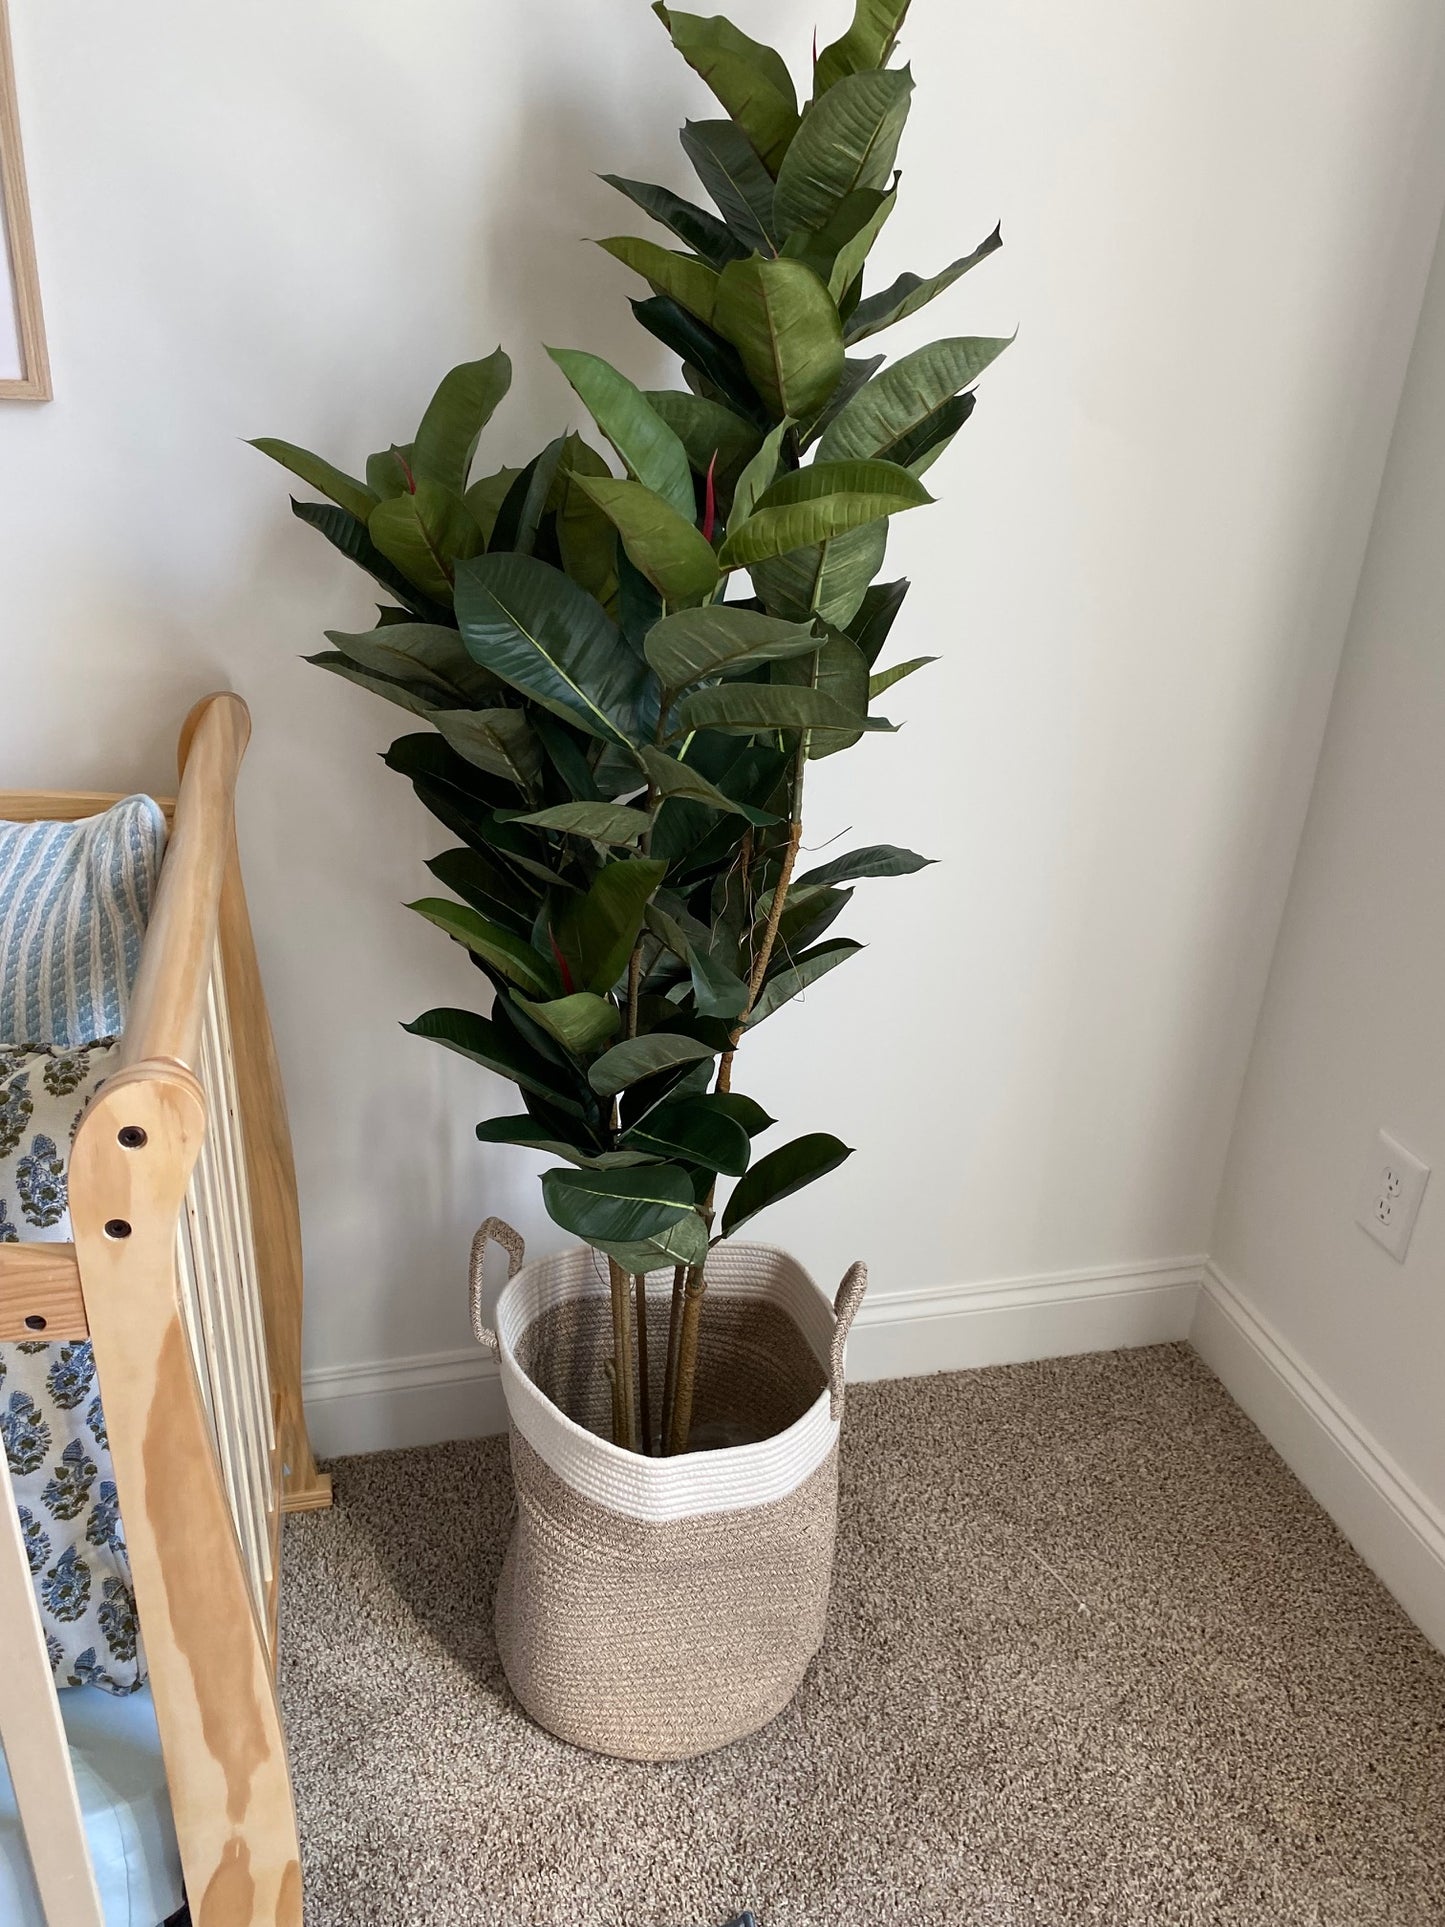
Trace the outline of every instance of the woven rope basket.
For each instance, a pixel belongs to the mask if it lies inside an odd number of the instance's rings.
[[[612,1327],[605,1266],[586,1246],[526,1265],[520,1236],[491,1218],[477,1232],[472,1255],[472,1312],[478,1339],[498,1356],[509,1415],[517,1510],[496,1596],[496,1632],[502,1664],[517,1699],[533,1720],[564,1740],[602,1753],[641,1760],[680,1759],[711,1751],[758,1730],[788,1705],[823,1639],[833,1560],[845,1339],[866,1285],[865,1267],[855,1263],[832,1301],[789,1256],[769,1246],[726,1242],[710,1253],[694,1408],[694,1438],[725,1426],[746,1442],[659,1459],[621,1450],[610,1439]],[[482,1261],[489,1239],[508,1250],[510,1266],[491,1329],[482,1322]],[[665,1331],[672,1281],[671,1270],[649,1279],[649,1329]],[[664,1344],[653,1346],[652,1409],[660,1411]]]

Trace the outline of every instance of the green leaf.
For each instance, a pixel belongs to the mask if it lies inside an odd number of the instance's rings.
[[[645,398],[681,439],[695,474],[705,476],[715,457],[719,478],[728,479],[756,454],[763,438],[754,424],[741,418],[727,406],[693,394],[674,391],[645,391]]]
[[[583,801],[557,805],[511,819],[531,827],[586,837],[605,844],[624,846],[636,844],[651,825],[651,816],[646,812],[611,803]]]
[[[492,552],[506,551],[529,556],[534,552],[545,512],[553,503],[569,437],[557,436],[517,475],[502,503],[492,530],[489,547]]]
[[[515,872],[482,851],[461,847],[443,851],[427,861],[427,868],[440,883],[494,921],[505,923],[519,934],[530,933],[538,896],[532,879],[520,883]]]
[[[251,440],[250,445],[277,462],[364,523],[379,499],[373,490],[320,457],[285,441],[264,437]]]
[[[798,126],[799,116],[795,90],[787,65],[774,49],[754,40],[722,16],[705,17],[672,11],[660,0],[655,0],[654,10],[670,34],[674,46],[709,87],[774,175]]]
[[[855,643],[841,631],[833,629],[818,647],[815,664],[796,661],[779,664],[772,673],[774,683],[808,684],[834,700],[855,722],[845,730],[817,729],[810,736],[808,750],[810,759],[822,758],[850,747],[858,741],[868,718],[868,667]]]
[[[409,1033],[435,1041],[517,1084],[570,1115],[583,1117],[583,1108],[565,1087],[564,1073],[525,1046],[511,1032],[471,1012],[454,1008],[439,1008],[425,1012],[415,1021],[401,1027]]]
[[[708,383],[718,399],[754,425],[760,435],[772,424],[765,404],[751,384],[737,350],[712,328],[666,296],[653,296],[645,300],[630,302],[634,315],[645,328],[682,360],[690,387],[700,380]]]
[[[751,1142],[746,1128],[708,1096],[671,1099],[651,1112],[643,1124],[624,1136],[624,1145],[669,1159],[678,1159],[725,1175],[742,1176],[751,1158]]]
[[[922,656],[891,667],[884,671],[871,675],[869,681],[869,697],[872,701],[894,684],[938,659],[931,656]]]
[[[950,287],[967,272],[1002,246],[1001,229],[997,229],[970,254],[957,260],[938,274],[925,279],[910,273],[903,274],[887,289],[858,303],[845,325],[845,337],[850,345],[877,333],[918,310]]]
[[[504,466],[494,474],[480,479],[467,489],[463,498],[468,509],[481,530],[485,541],[489,543],[503,502],[522,470]]]
[[[575,987],[603,994],[611,990],[626,968],[630,954],[642,926],[645,906],[666,875],[666,863],[644,859],[622,859],[603,866],[584,895],[571,898],[558,917],[553,934],[558,947],[567,961]]]
[[[880,845],[865,847],[832,860],[794,879],[793,889],[818,886],[829,886],[864,878],[876,878],[915,873],[937,861],[896,846]]]
[[[509,358],[500,347],[489,357],[457,366],[444,377],[428,405],[413,444],[413,470],[418,477],[427,477],[460,495],[465,489],[481,432],[510,386],[512,370]]]
[[[776,815],[731,798],[692,767],[659,748],[644,745],[638,752],[659,799],[695,802],[711,810],[740,815],[756,826],[772,825],[780,820]]]
[[[483,710],[431,710],[430,719],[450,746],[476,767],[517,784],[523,791],[532,789],[541,775],[541,749],[522,709],[496,708]]]
[[[661,496],[639,482],[579,476],[578,485],[614,523],[628,557],[665,600],[677,604],[698,602],[715,588],[720,572],[715,550],[689,517],[678,514]]]
[[[838,1139],[826,1133],[813,1133],[798,1138],[763,1157],[737,1185],[722,1216],[721,1235],[727,1236],[767,1206],[794,1193],[840,1166],[853,1152]]]
[[[451,598],[455,563],[476,554],[483,544],[480,530],[459,496],[435,481],[420,477],[414,491],[383,500],[372,510],[366,527],[376,547],[427,595],[444,604]]]
[[[896,205],[896,190],[859,189],[843,198],[820,229],[796,229],[783,248],[784,257],[799,259],[812,268],[826,284],[835,304],[840,306],[847,291],[862,270],[874,242]],[[845,341],[849,334],[845,324]]]
[[[654,1161],[646,1153],[629,1151],[592,1152],[547,1133],[545,1127],[531,1114],[525,1114],[487,1119],[476,1125],[476,1136],[482,1143],[524,1147],[567,1159],[580,1168],[600,1170],[633,1167]]]
[[[907,594],[909,583],[906,578],[869,587],[848,629],[870,666],[875,663],[885,644],[893,624]]]
[[[696,691],[684,699],[676,713],[684,729],[712,729],[735,734],[758,734],[780,729],[823,728],[857,730],[860,718],[830,696],[811,688],[741,683],[721,684]]]
[[[388,499],[411,491],[414,484],[414,475],[411,464],[414,451],[412,445],[399,446],[394,444],[387,449],[368,456],[365,466],[367,483],[378,499]]]
[[[889,451],[901,447],[940,406],[974,381],[1009,344],[1008,338],[964,338],[943,339],[906,355],[866,383],[833,420],[817,446],[819,463],[881,457],[892,459]]]
[[[693,1210],[673,1225],[650,1239],[634,1241],[622,1241],[590,1237],[587,1241],[616,1262],[629,1275],[645,1274],[654,1270],[698,1265],[704,1261],[708,1247],[708,1229],[699,1212]]]
[[[924,474],[946,450],[963,424],[970,418],[976,403],[976,393],[969,392],[946,399],[925,418],[889,445],[887,456],[916,476]]]
[[[654,624],[644,640],[646,658],[667,689],[677,691],[698,680],[755,663],[812,653],[819,645],[810,625],[780,621],[742,607],[717,604],[703,608],[679,611]]]
[[[588,1081],[594,1091],[604,1097],[612,1096],[645,1078],[680,1065],[700,1062],[717,1054],[709,1045],[687,1035],[655,1032],[648,1035],[632,1038],[614,1046],[595,1061],[588,1071]]]
[[[646,666],[621,645],[617,630],[594,599],[557,570],[534,557],[497,553],[473,558],[457,571],[456,608],[462,636],[470,655],[503,680],[590,735],[627,747],[636,734],[650,735],[652,729],[640,730],[639,706],[645,698]]]
[[[740,1016],[748,1001],[748,985],[711,948],[713,933],[709,927],[683,915],[674,918],[656,904],[649,905],[646,915],[648,927],[667,948],[688,965],[696,1007],[701,1016],[732,1020]]]
[[[712,1093],[710,1101],[714,1106],[725,1107],[728,1114],[741,1124],[752,1138],[771,1128],[776,1121],[753,1099],[740,1092]]]
[[[437,699],[437,691],[427,686],[387,676],[366,670],[340,653],[323,652],[303,659],[310,665],[320,667],[419,716],[430,718]]]
[[[886,66],[909,7],[909,0],[856,0],[854,17],[848,31],[819,55],[815,69],[815,97],[820,97],[844,76]]]
[[[666,188],[604,173],[600,178],[623,194],[661,225],[667,228],[713,268],[720,270],[729,260],[744,257],[750,250],[734,237],[722,221]]]
[[[590,992],[578,992],[544,1002],[521,1000],[528,1015],[567,1050],[577,1055],[589,1055],[615,1035],[621,1024],[621,1015],[616,1005],[606,998]]]
[[[407,905],[520,988],[542,996],[551,996],[556,988],[554,975],[545,968],[529,944],[469,906],[457,904],[445,899],[426,898]]]
[[[777,254],[773,230],[775,185],[763,162],[741,129],[731,119],[685,123],[679,138],[702,183],[735,236],[749,248],[765,255]]]
[[[632,477],[662,497],[680,515],[690,520],[696,511],[690,467],[681,441],[653,409],[633,383],[601,358],[580,351],[548,348],[547,353],[565,375],[623,461]]]
[[[751,458],[739,477],[727,526],[728,534],[740,528],[752,513],[759,498],[771,486],[777,475],[783,440],[794,425],[790,417],[784,417],[765,438],[756,455]]]
[[[912,507],[926,505],[933,499],[914,476],[893,464],[881,461],[819,461],[784,475],[764,493],[750,517],[726,538],[720,558],[724,568],[745,567],[794,550],[810,547]]]
[[[751,566],[753,584],[771,612],[798,619],[813,614],[828,623],[844,628],[856,613],[886,551],[888,522],[881,520],[847,532],[821,544],[809,546]]]
[[[602,239],[597,243],[603,250],[646,279],[657,293],[669,296],[705,323],[712,324],[719,277],[717,271],[694,256],[669,250],[649,240],[631,236],[620,236]]]
[[[813,270],[799,261],[768,260],[756,255],[730,264],[720,274],[713,320],[717,331],[737,348],[751,382],[776,415],[807,418],[823,405],[842,373],[844,358],[841,320],[826,287]]]
[[[677,1166],[658,1164],[630,1169],[605,1171],[551,1170],[542,1177],[544,1201],[550,1216],[564,1229],[605,1250],[612,1244],[631,1244],[657,1238],[688,1215],[695,1215],[692,1185],[686,1172]]]
[[[899,70],[858,72],[838,81],[810,108],[779,170],[775,204],[777,230],[785,236],[798,228],[821,229],[844,198],[857,190],[886,189],[895,161],[899,142],[907,117],[913,82],[907,67]]]
[[[577,434],[569,434],[563,441],[548,503],[555,513],[555,534],[563,567],[567,575],[612,613],[618,594],[617,537],[613,525],[580,486],[578,477],[611,476],[606,460]]]
[[[456,630],[449,627],[405,621],[385,623],[366,633],[327,631],[325,636],[341,653],[373,674],[411,682],[435,691],[437,697],[484,700],[499,689],[498,681],[469,658]]]
[[[365,525],[347,511],[337,506],[299,501],[292,499],[292,512],[298,519],[315,528],[340,552],[363,569],[390,592],[414,614],[426,621],[445,621],[448,615],[446,607],[425,594],[385,557],[372,540]]]
[[[753,1028],[818,979],[859,952],[864,947],[859,943],[846,939],[835,939],[798,955],[790,963],[770,974],[748,1019],[748,1029]]]

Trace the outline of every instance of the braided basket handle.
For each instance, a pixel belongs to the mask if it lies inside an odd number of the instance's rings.
[[[472,1242],[469,1269],[469,1293],[472,1328],[479,1343],[495,1357],[501,1355],[497,1333],[482,1322],[482,1294],[484,1261],[487,1242],[492,1239],[508,1253],[508,1279],[514,1278],[526,1258],[524,1240],[516,1230],[500,1218],[488,1217],[479,1227]]]
[[[845,1383],[844,1372],[844,1355],[850,1329],[867,1287],[867,1265],[862,1261],[855,1261],[842,1280],[834,1301],[836,1324],[831,1347],[829,1373],[830,1417],[840,1419],[843,1411]]]

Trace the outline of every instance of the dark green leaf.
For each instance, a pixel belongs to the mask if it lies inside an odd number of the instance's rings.
[[[818,979],[859,952],[864,946],[849,939],[836,939],[799,954],[788,963],[770,974],[748,1019],[748,1028],[753,1028]]]
[[[749,248],[767,256],[777,253],[773,230],[774,183],[763,162],[741,129],[730,120],[686,122],[681,134],[682,145],[703,184],[733,233]]]
[[[436,691],[435,699],[486,700],[500,690],[499,682],[470,659],[455,628],[413,622],[405,619],[385,623],[366,633],[326,632],[327,640],[359,666],[375,674],[418,684]]]
[[[662,0],[655,0],[654,10],[670,33],[674,46],[709,87],[774,175],[798,126],[798,108],[794,86],[786,64],[775,50],[754,40],[722,16],[704,17],[670,10]]]
[[[779,170],[775,206],[776,229],[784,236],[799,228],[818,230],[825,224],[841,201],[856,190],[886,189],[908,113],[913,78],[906,67],[900,70],[858,72],[838,81],[808,112]]]
[[[958,431],[971,415],[977,402],[975,394],[970,392],[946,399],[922,421],[902,435],[884,450],[886,457],[908,468],[910,473],[920,477],[944,453]]]
[[[696,1008],[701,1016],[732,1020],[740,1016],[746,1005],[749,987],[712,948],[713,932],[709,927],[681,914],[675,918],[654,903],[647,910],[647,925],[665,946],[688,966]]]
[[[461,847],[445,851],[428,861],[427,867],[440,883],[493,921],[501,921],[520,935],[526,935],[531,928],[538,897],[535,883],[529,878],[523,884],[511,870],[485,852]]]
[[[881,845],[866,847],[834,859],[794,879],[793,888],[802,889],[812,886],[825,886],[862,879],[911,874],[931,865],[935,861],[896,846]]]
[[[481,532],[459,495],[426,478],[419,478],[415,490],[383,501],[372,510],[366,528],[376,547],[428,596],[443,604],[451,597],[455,563],[476,554],[482,545]]]
[[[503,680],[590,735],[627,746],[639,729],[639,706],[645,698],[646,666],[620,645],[617,630],[594,599],[558,571],[534,557],[498,553],[477,557],[458,568],[455,605],[463,639],[471,655]]]
[[[747,1130],[709,1096],[672,1099],[651,1112],[644,1125],[629,1132],[623,1142],[632,1148],[702,1166],[710,1171],[739,1177],[747,1170],[752,1148]]]
[[[614,523],[629,559],[668,603],[683,604],[698,602],[715,588],[720,570],[715,550],[689,517],[680,516],[661,496],[639,482],[578,476],[578,485]]]
[[[870,586],[848,628],[870,667],[875,663],[886,641],[909,588],[908,579],[900,579],[895,582]]]
[[[638,752],[659,799],[692,802],[711,810],[740,815],[756,826],[768,826],[780,820],[776,815],[733,799],[686,762],[680,761],[659,748],[644,745]]]
[[[896,189],[886,192],[873,188],[855,190],[838,203],[820,229],[799,228],[790,236],[783,249],[785,258],[798,259],[812,268],[826,285],[833,302],[841,307],[845,294],[860,274],[874,242],[896,205]]]
[[[713,320],[717,331],[737,348],[751,383],[776,414],[804,420],[821,408],[841,376],[844,360],[841,320],[824,283],[803,262],[753,257],[729,264],[720,274]]]
[[[605,1171],[555,1170],[544,1173],[542,1181],[545,1206],[556,1223],[600,1249],[658,1239],[687,1216],[695,1216],[692,1186],[685,1171],[673,1165],[657,1164],[629,1169]]]
[[[564,1075],[494,1022],[462,1009],[441,1008],[428,1011],[404,1028],[409,1033],[436,1041],[548,1100],[570,1116],[581,1117],[584,1109],[566,1089]]]
[[[415,615],[426,622],[445,624],[449,619],[448,608],[425,594],[384,556],[369,536],[366,526],[347,511],[337,506],[292,500],[292,512],[298,519],[317,529],[330,543],[387,589]]]
[[[645,391],[646,399],[681,439],[695,474],[705,476],[715,457],[718,477],[725,480],[743,467],[758,450],[762,438],[756,426],[724,405],[698,396],[674,391]]]
[[[892,463],[880,461],[820,461],[782,476],[760,497],[752,515],[736,530],[731,529],[720,554],[725,568],[745,567],[800,549],[808,548],[933,499],[917,479]]]
[[[522,470],[505,466],[493,474],[478,480],[467,489],[463,498],[469,511],[481,530],[485,540],[489,545],[503,503]]]
[[[858,716],[822,692],[810,688],[742,683],[721,684],[693,692],[678,707],[678,720],[684,729],[712,729],[734,734],[756,734],[775,730],[808,728],[857,729]]]
[[[937,660],[934,656],[923,656],[895,665],[884,671],[873,674],[869,681],[869,697],[870,701],[907,676]]]
[[[818,445],[818,462],[828,462],[887,457],[889,450],[904,444],[941,405],[970,383],[1010,344],[1007,338],[964,338],[941,340],[906,355],[866,383],[833,420]]]
[[[252,440],[250,445],[277,462],[355,517],[364,522],[379,499],[369,487],[314,454],[281,440],[264,437]]]
[[[414,475],[411,464],[414,451],[412,445],[400,446],[393,444],[390,448],[368,456],[365,466],[367,484],[379,499],[388,499],[411,491],[414,483]]]
[[[580,485],[580,478],[610,476],[607,462],[578,435],[565,437],[551,498],[556,515],[556,535],[563,566],[567,575],[605,607],[610,607],[618,596],[617,537],[611,522]]]
[[[838,1167],[851,1153],[851,1148],[827,1133],[814,1133],[797,1138],[761,1159],[737,1185],[722,1216],[721,1234],[726,1237],[767,1206],[794,1193]]]
[[[696,681],[747,665],[812,652],[819,646],[809,625],[780,621],[742,607],[717,604],[704,608],[680,611],[661,620],[649,632],[644,643],[647,659],[668,690],[679,690]]]
[[[553,806],[513,819],[531,827],[589,838],[602,843],[623,846],[635,844],[651,825],[651,817],[643,811],[611,803],[582,801]]]
[[[997,228],[971,255],[960,258],[934,277],[925,278],[909,273],[902,274],[890,287],[876,295],[860,301],[845,325],[845,337],[850,344],[873,335],[918,310],[955,283],[963,275],[1002,246],[1001,230]]]
[[[660,495],[679,515],[689,519],[695,514],[695,497],[686,452],[677,436],[657,414],[634,384],[601,358],[579,351],[548,348],[548,353],[593,415],[601,431],[617,450],[632,477]]]
[[[656,296],[644,301],[635,301],[630,304],[639,323],[689,365],[695,366],[712,384],[724,401],[761,431],[771,422],[765,405],[750,382],[737,351],[717,333],[666,296]]]
[[[309,664],[320,667],[419,716],[431,717],[437,700],[437,691],[425,685],[393,678],[364,669],[341,653],[323,652],[303,659]]]
[[[504,551],[526,555],[534,553],[544,514],[553,500],[558,487],[559,473],[570,437],[560,436],[555,438],[518,474],[502,503],[492,530],[489,546],[492,552]]]
[[[817,729],[809,736],[808,757],[818,759],[851,747],[859,738],[868,716],[869,684],[868,667],[855,643],[841,631],[832,630],[818,649],[814,664],[798,660],[778,664],[771,673],[774,683],[811,684],[813,688],[832,698],[844,712],[857,720],[849,729]]]
[[[465,491],[480,434],[511,384],[511,362],[500,347],[489,357],[455,367],[445,376],[428,405],[413,444],[413,470],[418,477],[427,477],[459,495]]]
[[[909,0],[856,0],[854,16],[847,32],[837,41],[824,48],[815,66],[815,97],[820,97],[837,82],[848,75],[886,66],[909,7]]]
[[[603,994],[611,990],[623,973],[642,924],[645,906],[666,873],[666,863],[644,859],[623,859],[603,866],[584,896],[571,898],[559,917],[554,932],[556,943],[567,961],[575,989],[584,989]]]
[[[589,1069],[588,1080],[593,1090],[603,1097],[611,1096],[645,1078],[678,1066],[712,1058],[716,1053],[710,1046],[686,1035],[655,1032],[649,1035],[632,1038],[614,1046],[600,1057]]]
[[[407,905],[479,957],[510,982],[536,995],[549,996],[556,992],[555,976],[526,942],[471,907],[444,899],[426,898]]]
[[[871,580],[881,566],[886,549],[888,522],[881,520],[822,542],[749,567],[753,583],[771,612],[798,620],[812,613],[824,621],[845,628],[856,613]]]
[[[633,1151],[595,1152],[552,1135],[530,1114],[487,1119],[476,1126],[476,1136],[484,1143],[528,1148],[564,1158],[581,1168],[601,1170],[641,1165],[652,1161],[646,1153]]]
[[[716,1107],[723,1107],[729,1115],[742,1125],[750,1137],[755,1137],[770,1128],[776,1121],[756,1101],[741,1092],[713,1093],[709,1101]]]
[[[626,196],[661,225],[669,229],[697,255],[719,270],[731,259],[741,258],[750,251],[716,217],[665,188],[604,173],[600,178]]]
[[[785,416],[765,437],[758,451],[749,461],[738,478],[728,522],[728,533],[738,530],[752,513],[759,499],[776,480],[783,442],[793,426],[791,419]]]
[[[484,771],[508,780],[528,792],[537,784],[541,770],[541,749],[522,709],[494,708],[483,710],[433,710],[429,717],[452,748],[462,757]]]

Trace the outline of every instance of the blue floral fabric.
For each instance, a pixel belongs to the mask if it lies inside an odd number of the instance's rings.
[[[37,1341],[0,1345],[0,1429],[57,1685],[95,1685],[117,1694],[133,1693],[145,1682],[145,1667],[91,1345]],[[89,1097],[116,1061],[114,1039],[84,1047],[0,1046],[0,1242],[66,1241],[70,1236],[65,1173],[70,1146]]]

